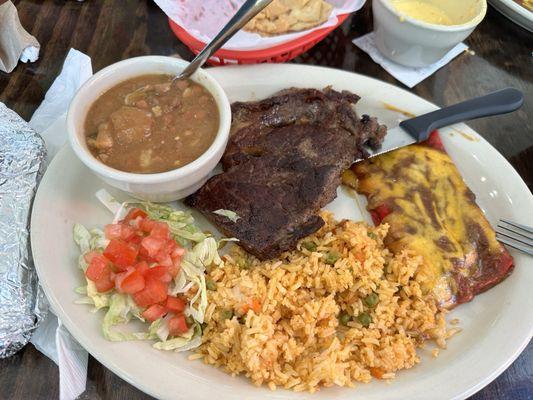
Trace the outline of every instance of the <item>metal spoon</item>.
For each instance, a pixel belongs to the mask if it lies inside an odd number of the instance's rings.
[[[274,0],[247,0],[230,20],[211,42],[204,47],[204,48],[191,62],[175,79],[182,79],[190,77],[199,68],[236,33],[250,20]]]

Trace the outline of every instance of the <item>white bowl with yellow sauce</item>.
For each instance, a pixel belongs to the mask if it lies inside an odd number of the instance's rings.
[[[468,37],[485,16],[487,8],[486,0],[373,0],[374,27],[376,44],[379,50],[388,58],[399,64],[411,67],[421,67],[431,65],[439,60],[456,45]]]

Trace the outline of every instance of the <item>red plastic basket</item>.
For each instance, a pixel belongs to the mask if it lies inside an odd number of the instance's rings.
[[[222,49],[215,53],[215,55],[209,59],[208,63],[212,65],[239,64],[274,63],[282,63],[290,60],[305,52],[325,38],[331,31],[335,29],[345,21],[349,14],[343,14],[338,16],[338,23],[334,26],[318,29],[304,36],[288,42],[266,49],[247,51],[226,50]],[[195,54],[199,53],[204,47],[205,43],[198,40],[169,18],[169,23],[170,27],[176,36]]]

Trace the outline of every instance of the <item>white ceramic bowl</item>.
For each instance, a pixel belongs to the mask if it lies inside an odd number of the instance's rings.
[[[211,145],[199,158],[184,166],[167,172],[150,174],[129,173],[112,168],[102,163],[93,156],[88,148],[84,133],[84,121],[90,107],[101,94],[122,81],[144,74],[177,74],[188,65],[186,61],[170,57],[158,56],[144,56],[124,60],[106,67],[94,75],[79,89],[70,105],[67,116],[67,130],[70,144],[78,158],[94,173],[107,183],[130,194],[137,198],[157,202],[166,202],[183,198],[194,192],[202,186],[223,155],[228,140],[231,121],[231,111],[229,101],[221,86],[204,70],[198,70],[191,79],[202,85],[211,93],[215,100],[218,108],[220,125],[214,141]]]
[[[421,67],[431,65],[439,60],[456,45],[466,39],[485,16],[487,8],[486,0],[420,0],[437,5],[455,20],[459,21],[457,25],[441,25],[428,23],[411,17],[406,14],[399,12],[390,0],[373,0],[374,27],[376,44],[381,53],[390,59],[399,64],[411,67]]]

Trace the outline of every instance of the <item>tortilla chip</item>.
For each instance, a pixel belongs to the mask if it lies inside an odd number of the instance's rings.
[[[244,29],[247,31],[258,33],[264,36],[274,35],[304,30],[317,26],[327,21],[332,10],[333,6],[323,0],[274,0],[270,5],[247,24]]]

